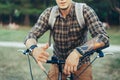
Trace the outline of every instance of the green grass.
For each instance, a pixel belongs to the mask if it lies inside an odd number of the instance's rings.
[[[10,30],[3,28],[0,27],[0,41],[12,41],[23,42],[30,29],[30,27],[21,27],[20,29],[16,30]],[[120,30],[116,30],[119,28],[111,28],[107,30],[107,32],[110,38],[110,44],[113,44],[120,45],[120,41],[119,43],[120,39]],[[48,38],[49,40],[49,33],[51,32],[47,31],[39,40],[38,38],[38,42],[43,43],[45,43],[49,41]]]
[[[18,48],[14,48],[0,47],[0,80],[30,80],[29,68],[28,66],[27,57],[21,54],[19,53],[21,52],[17,52]],[[116,54],[113,56],[107,56],[103,58],[97,60],[93,65],[93,74],[94,80],[119,80],[120,78],[119,73],[120,75],[120,58],[120,54]],[[25,28],[23,27],[17,30],[10,30],[3,28],[0,27],[0,41],[12,41],[23,42],[25,37],[29,31],[31,29],[29,28]],[[110,37],[110,43],[113,44],[120,45],[120,29],[119,32],[116,28],[112,28],[108,30],[107,31]],[[35,63],[33,59],[31,59],[33,72],[35,79],[36,80],[45,80],[45,74],[40,70],[39,66]],[[40,43],[43,43],[48,41],[49,33],[50,32],[46,32],[39,40]],[[50,67],[47,65],[44,66],[48,69]],[[48,50],[48,52],[52,53],[51,50]]]
[[[29,71],[29,67],[28,63],[27,56],[24,55],[19,52],[17,52],[18,48],[10,48],[0,47],[0,56],[1,54],[0,59],[0,80],[31,80],[31,77]],[[39,67],[31,57],[30,58],[32,66],[33,74],[33,75],[35,79],[36,80],[44,80],[46,76],[45,75],[41,70]],[[48,66],[50,65],[45,65],[45,66],[48,70],[49,68]]]
[[[15,41],[22,42],[25,37],[25,33],[26,35],[28,31],[27,29],[13,30],[4,29],[0,29],[0,37],[1,35],[0,40],[3,41]]]
[[[107,31],[107,32],[110,38],[110,44],[120,45],[120,30],[117,29],[119,28],[112,28],[108,30]]]
[[[24,55],[19,52],[17,52],[18,48],[10,48],[0,47],[0,80],[31,80],[27,58],[28,57]],[[93,76],[94,80],[119,80],[120,76],[119,77],[120,71],[120,64],[119,66],[120,62],[119,63],[120,59],[120,54],[116,54],[112,56],[111,55],[109,56],[105,56],[104,58],[100,58],[96,60],[93,64]],[[34,79],[37,80],[45,80],[46,75],[42,72],[38,65],[36,64],[32,58],[30,59],[31,61],[32,67]],[[44,64],[44,65],[48,71],[49,68],[49,65]],[[51,50],[49,50],[47,51],[51,53]],[[93,58],[95,56],[92,56],[92,60]]]
[[[110,68],[109,69],[109,73],[111,73],[112,73],[113,77],[114,75],[113,80],[119,80],[120,78],[120,76],[116,75],[119,74],[120,74],[120,57],[119,59],[120,55],[118,55],[118,57],[113,59],[111,63],[110,65],[109,63]],[[110,75],[111,75],[112,74],[110,74]]]
[[[16,30],[10,30],[5,28],[1,28],[0,26],[0,41],[10,41],[23,42],[24,41],[26,36],[30,30],[30,27],[21,27],[20,29]],[[49,35],[49,31],[47,31],[38,41],[38,42],[43,43],[47,42],[48,40]]]
[[[120,53],[118,53],[120,52],[116,53],[113,55],[106,56],[102,58],[97,59],[95,63],[94,61],[93,68],[93,74],[94,80],[119,80],[120,78],[119,73],[120,75],[120,61],[119,63],[120,59],[119,56],[120,58]]]

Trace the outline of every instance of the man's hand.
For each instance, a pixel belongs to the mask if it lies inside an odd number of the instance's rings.
[[[36,60],[41,69],[45,71],[45,68],[44,68],[42,63],[44,63],[48,60],[49,54],[49,53],[45,51],[49,48],[49,44],[48,43],[44,45],[45,46],[39,47],[34,48],[33,52],[32,53],[32,54]]]
[[[74,49],[67,58],[65,64],[64,69],[64,73],[68,75],[71,73],[75,73],[73,72],[77,71],[77,67],[79,62],[79,58],[83,56],[75,49]]]

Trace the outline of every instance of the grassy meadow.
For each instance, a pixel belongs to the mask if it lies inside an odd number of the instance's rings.
[[[11,41],[20,42],[24,42],[24,40],[30,29],[30,27],[21,27],[20,29],[16,30],[12,30],[0,27],[0,41]],[[40,43],[44,43],[48,41],[49,34],[48,36],[49,32],[48,30],[44,35],[45,36],[40,37],[42,38],[40,39],[39,40]]]
[[[0,56],[1,54],[0,59],[0,80],[31,80],[31,78],[30,74],[28,61],[27,56],[23,55],[22,53],[17,51],[19,48],[12,48],[0,47]],[[31,63],[32,67],[32,68],[34,79],[35,80],[44,80],[46,76],[41,70],[39,67],[31,57],[30,58]],[[48,71],[49,67],[48,66],[50,65],[45,65],[45,67]]]
[[[27,58],[28,57],[21,54],[21,53],[17,51],[19,48],[1,47],[0,48],[0,80],[31,80]],[[92,66],[93,66],[93,76],[94,80],[120,80],[120,54],[119,54],[120,52],[118,52],[114,55],[110,55],[103,57],[105,58],[100,58],[95,61]],[[0,27],[0,41],[8,41],[23,42],[25,37],[30,29],[30,28],[23,27],[17,30],[9,30],[5,28]],[[120,45],[120,30],[118,31],[117,29],[113,28],[109,29],[107,31],[110,37],[110,43],[116,45]],[[35,63],[33,59],[31,58],[32,67],[33,71],[34,80],[45,80],[46,75],[40,70],[39,66]],[[49,33],[49,31],[43,35],[39,41],[40,43],[44,43],[48,41]],[[49,68],[49,65],[45,64],[44,65],[48,71]],[[48,52],[52,54],[52,52],[49,48]],[[90,57],[93,59],[95,55],[94,55]]]
[[[0,27],[0,41],[12,41],[23,42],[30,29],[30,27],[21,27],[20,29],[16,30],[9,30],[5,28]],[[120,41],[119,43],[120,39],[120,30],[117,29],[119,28],[115,28],[113,27],[109,29],[108,28],[107,32],[110,38],[110,44],[120,45]],[[38,41],[40,43],[44,43],[48,42],[49,34],[51,32],[47,31]]]
[[[1,54],[0,59],[0,80],[31,80],[29,69],[28,60],[27,61],[27,56],[24,55],[19,52],[17,52],[18,48],[12,48],[0,47],[0,56]],[[93,68],[93,77],[94,79],[92,80],[119,80],[120,78],[119,73],[120,75],[120,54],[117,54],[113,55],[106,56],[103,58],[99,58],[92,64]],[[45,80],[46,75],[43,73],[39,67],[31,57],[30,58],[33,72],[34,80]],[[44,65],[47,70],[49,69],[49,65],[45,64]],[[92,59],[97,55],[95,55],[90,58]],[[51,50],[48,50],[48,52],[50,52],[52,54]]]

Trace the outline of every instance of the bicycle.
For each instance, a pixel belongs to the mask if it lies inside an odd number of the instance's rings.
[[[84,58],[84,57],[92,55],[94,52],[97,52],[98,54],[89,64],[86,68],[83,69],[79,75],[80,76],[92,63],[98,58],[104,57],[104,54],[102,50],[107,47],[110,45],[100,48],[96,49],[98,50],[93,50],[86,53],[85,53],[81,59],[82,61]],[[59,71],[58,76],[58,80],[62,80],[62,65],[66,63],[65,62],[64,60],[58,60],[57,57],[52,57],[50,61],[49,59],[46,63],[53,64],[57,64],[58,66]],[[27,55],[28,57],[29,65],[31,77],[32,80],[34,80],[32,73],[31,64],[29,56],[30,52],[29,54],[30,51],[28,49],[26,50],[19,50],[23,52],[23,54]],[[71,73],[69,77],[68,76],[69,80],[73,80],[74,78],[73,74]],[[50,80],[51,80],[47,74],[47,72],[45,71],[43,71],[47,76],[49,79]],[[34,57],[32,56],[35,61],[36,61]]]

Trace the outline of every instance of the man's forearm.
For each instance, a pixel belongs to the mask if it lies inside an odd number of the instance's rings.
[[[29,48],[33,45],[37,45],[37,41],[33,38],[31,38],[27,40],[25,44],[27,48]]]
[[[83,54],[92,50],[96,50],[97,49],[105,46],[105,43],[99,39],[97,38],[99,37],[96,37],[92,39],[87,42],[83,45],[79,47],[76,48],[79,53],[83,55]]]

